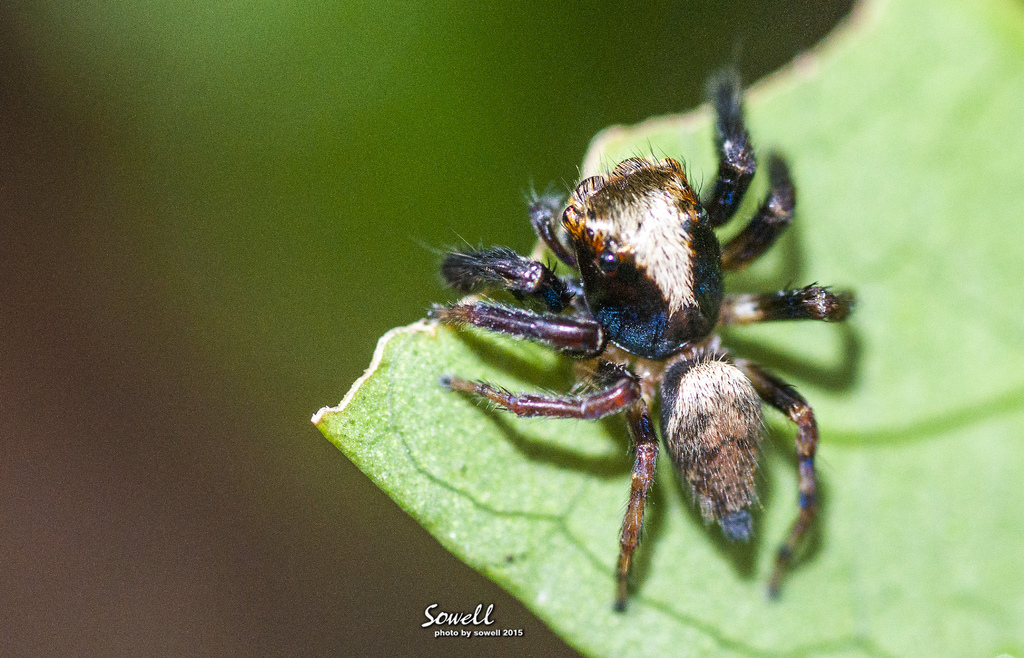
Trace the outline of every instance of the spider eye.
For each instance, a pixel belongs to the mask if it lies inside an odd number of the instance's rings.
[[[598,260],[598,264],[600,268],[604,273],[609,274],[613,273],[618,268],[619,260],[616,254],[610,251],[606,251],[601,253]]]

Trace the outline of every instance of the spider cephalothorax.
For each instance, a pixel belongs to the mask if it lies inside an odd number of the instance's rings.
[[[501,247],[447,255],[441,269],[449,285],[463,292],[504,288],[519,300],[537,300],[548,309],[544,313],[478,300],[433,308],[432,316],[449,325],[467,324],[543,343],[576,358],[593,360],[596,390],[586,395],[513,394],[486,383],[445,376],[442,384],[489,400],[518,415],[594,419],[625,412],[636,456],[629,500],[620,538],[617,609],[625,608],[630,565],[639,540],[646,498],[653,481],[659,443],[648,408],[661,396],[661,439],[707,521],[716,521],[730,540],[745,540],[751,535],[751,508],[756,501],[754,482],[761,434],[761,401],[777,408],[797,424],[800,513],[777,556],[768,592],[776,594],[793,552],[809,528],[817,509],[814,459],[818,438],[813,410],[792,387],[751,362],[731,356],[720,344],[714,327],[786,319],[844,320],[853,296],[814,286],[768,294],[723,294],[722,272],[740,269],[759,257],[790,223],[796,196],[784,160],[769,156],[770,192],[748,225],[722,247],[713,230],[732,218],[755,172],[755,159],[742,118],[739,85],[734,75],[724,73],[709,86],[717,116],[716,140],[720,161],[716,182],[705,200],[698,199],[678,161],[630,158],[606,174],[582,180],[565,203],[551,196],[534,198],[529,213],[538,236],[556,257],[580,275],[560,278],[551,268]]]
[[[663,359],[679,351],[684,344],[706,336],[714,327],[723,294],[719,246],[707,218],[680,165],[670,158],[657,162],[636,158],[621,162],[609,175],[591,177],[576,186],[561,219],[575,251],[587,304],[611,341],[633,354],[654,359]]]

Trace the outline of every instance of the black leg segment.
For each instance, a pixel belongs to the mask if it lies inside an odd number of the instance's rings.
[[[724,246],[721,257],[723,270],[739,270],[758,258],[769,248],[791,223],[795,202],[795,190],[790,177],[788,167],[780,156],[772,154],[768,163],[771,188],[766,198],[757,213],[744,229]]]
[[[797,425],[796,447],[799,473],[799,513],[789,532],[785,541],[779,548],[769,586],[769,596],[774,597],[778,595],[783,577],[788,569],[794,553],[817,515],[817,488],[814,461],[818,440],[818,431],[813,411],[807,402],[788,384],[753,363],[737,359],[735,363],[751,381],[756,391],[763,400],[783,413]]]
[[[435,306],[429,313],[429,317],[451,325],[463,325],[468,324],[519,338],[529,339],[559,350],[571,356],[582,357],[592,357],[602,353],[606,343],[604,332],[596,321],[578,317],[554,315],[494,304],[480,302],[447,306]]]
[[[462,293],[476,292],[489,288],[495,288],[507,290],[520,301],[529,297],[540,300],[550,311],[559,312],[568,306],[573,296],[566,284],[549,268],[543,264],[526,258],[505,247],[494,247],[465,253],[453,252],[447,254],[441,266],[442,276],[451,287]]]
[[[708,85],[708,93],[716,113],[716,123],[715,142],[719,157],[718,173],[711,194],[704,204],[712,227],[721,226],[731,218],[739,206],[756,170],[755,155],[743,122],[740,83],[735,71],[726,71],[713,78]]]

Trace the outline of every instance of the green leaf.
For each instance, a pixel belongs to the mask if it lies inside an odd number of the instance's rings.
[[[821,654],[1024,655],[1024,236],[1024,5],[1008,1],[878,0],[864,3],[829,41],[752,90],[746,102],[751,134],[762,155],[776,147],[789,159],[798,188],[797,222],[769,256],[729,282],[733,290],[767,290],[815,281],[855,290],[859,303],[848,325],[778,324],[731,331],[725,342],[794,382],[814,407],[821,427],[820,468],[824,502],[818,531],[775,602],[764,597],[772,557],[797,509],[792,426],[770,411],[756,541],[733,547],[701,522],[664,454],[634,575],[635,591],[625,615],[612,612],[617,535],[629,486],[631,460],[622,419],[594,423],[512,418],[440,388],[436,379],[446,373],[492,381],[512,389],[569,388],[572,365],[538,346],[471,331],[454,332],[425,322],[392,331],[382,338],[370,369],[338,408],[324,408],[313,419],[322,432],[447,548],[513,593],[574,646],[593,655]],[[599,134],[586,158],[586,170],[642,152],[685,157],[694,181],[709,181],[715,169],[708,109]],[[762,181],[745,204],[752,209],[764,189]]]

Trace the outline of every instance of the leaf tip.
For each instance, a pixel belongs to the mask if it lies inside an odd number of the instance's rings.
[[[319,428],[327,414],[340,413],[347,407],[359,389],[377,370],[383,360],[384,352],[387,345],[396,336],[415,333],[427,333],[435,337],[438,324],[437,321],[424,318],[409,325],[394,328],[385,333],[378,341],[369,365],[362,375],[356,380],[337,406],[325,406],[318,410],[311,418],[311,423]]]

